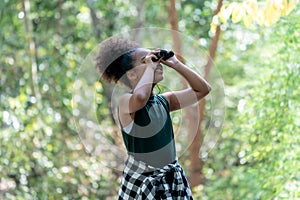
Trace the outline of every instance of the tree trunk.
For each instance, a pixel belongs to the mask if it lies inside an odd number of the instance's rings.
[[[189,128],[189,144],[191,144],[189,148],[189,157],[190,163],[189,174],[189,181],[191,186],[197,185],[195,184],[197,183],[201,183],[203,179],[202,170],[202,165],[203,165],[198,155],[199,155],[199,151],[198,147],[201,143],[201,134],[199,130],[199,120],[195,114],[194,109],[193,107],[189,107],[184,109],[185,113],[185,117],[187,120],[187,124]],[[178,30],[178,22],[177,11],[175,5],[175,0],[170,0],[169,15],[169,21],[171,26],[173,39],[174,49],[174,50],[177,54],[182,55],[182,51],[181,46],[182,46]],[[182,79],[182,85],[185,89],[187,86],[186,82]],[[195,132],[196,129],[197,131],[196,135],[194,138]],[[181,61],[183,61],[182,58]],[[197,124],[194,123],[196,122]],[[193,141],[192,143],[190,142]]]
[[[197,124],[197,116],[195,116],[194,112],[192,107],[185,109],[185,115],[188,122],[189,132],[189,143],[191,144],[189,147],[189,157],[190,163],[189,174],[189,178],[190,186],[193,187],[203,183],[204,177],[202,172],[203,166],[203,162],[200,158],[200,150],[202,143],[203,139],[203,135],[201,131],[200,125],[204,118],[205,100],[203,99],[200,103],[198,109],[200,116],[199,122],[198,122],[196,130],[196,134],[194,137],[195,125],[195,121]],[[170,0],[169,15],[169,21],[171,26],[174,46],[174,51],[180,55],[182,55],[181,44],[180,38],[178,32],[178,22],[177,11],[175,5],[175,0]],[[208,61],[205,67],[205,73],[204,77],[207,81],[209,79],[211,68],[212,68],[220,33],[220,27],[218,26],[215,36],[212,39],[210,48]],[[215,14],[218,13],[222,5],[222,0],[219,0],[217,10],[216,8]],[[184,87],[186,87],[185,81],[182,81]]]
[[[102,34],[100,27],[100,20],[97,16],[95,10],[93,8],[94,1],[90,0],[86,0],[87,5],[90,11],[90,15],[92,20],[92,27],[93,25],[92,29],[94,33],[95,37],[95,38],[100,39],[101,37],[101,32]]]
[[[202,174],[203,163],[199,155],[200,155],[200,151],[203,139],[203,135],[200,127],[199,126],[197,133],[197,134],[192,143],[190,147],[190,183],[191,187],[194,187],[198,185],[203,183],[203,172]],[[205,66],[205,72],[204,77],[209,83],[210,72],[213,66],[213,63],[215,56],[221,31],[220,26],[217,26],[216,32],[214,36],[211,41],[211,44],[209,52],[208,61],[206,65]],[[202,121],[204,120],[205,112],[205,103],[206,103],[205,99],[204,99],[200,101],[199,109],[200,121],[199,125],[201,125]],[[216,15],[220,10],[222,6],[222,0],[219,0],[217,8],[214,14]]]
[[[87,5],[90,11],[90,14],[92,22],[92,28],[94,35],[97,40],[100,40],[102,32],[100,28],[101,26],[100,20],[97,16],[95,11],[93,7],[94,1],[90,0],[86,0]],[[104,95],[108,101],[107,105],[108,103],[110,114],[110,118],[113,124],[116,124],[113,114],[113,111],[111,105],[111,97],[113,89],[113,85],[109,83],[103,83],[104,86],[105,84]],[[110,32],[113,32],[113,26],[108,26],[112,29],[111,30]],[[114,21],[113,20],[109,20],[111,21],[110,24],[113,24]]]
[[[173,40],[174,50],[177,54],[182,55],[182,46],[180,37],[179,33],[178,24],[178,17],[175,3],[176,4],[175,0],[170,0],[170,2],[168,18],[170,25],[171,25],[172,33]],[[183,61],[182,58],[181,61]]]
[[[138,12],[136,19],[134,26],[133,26],[135,30],[133,33],[134,34],[133,38],[135,38],[135,41],[140,41],[142,32],[141,31],[140,29],[143,25],[145,20],[144,7],[145,1],[143,0],[136,0],[136,4],[137,14]]]

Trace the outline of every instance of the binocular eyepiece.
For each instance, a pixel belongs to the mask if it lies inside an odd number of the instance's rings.
[[[152,58],[153,63],[154,62],[156,62],[161,58],[163,59],[161,60],[166,60],[173,56],[174,56],[174,52],[173,51],[161,50],[159,50],[161,51],[153,55],[156,55],[157,59],[156,58]]]

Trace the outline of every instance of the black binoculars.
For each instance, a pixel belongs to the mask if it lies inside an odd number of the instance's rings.
[[[156,62],[161,58],[164,60],[166,60],[173,56],[174,56],[174,52],[173,51],[161,50],[159,50],[161,51],[153,55],[156,55],[157,59],[156,58],[152,58],[152,61],[155,62]]]

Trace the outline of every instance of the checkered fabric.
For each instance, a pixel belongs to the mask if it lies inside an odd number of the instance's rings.
[[[135,160],[134,157],[129,155],[124,167],[123,175],[119,192],[119,200],[192,200],[192,194],[185,175],[182,168],[177,161],[167,165],[162,168],[155,168],[151,166],[147,165],[143,162]]]

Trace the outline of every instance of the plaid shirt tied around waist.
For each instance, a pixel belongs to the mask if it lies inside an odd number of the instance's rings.
[[[158,199],[167,200],[192,200],[192,194],[186,177],[182,169],[177,160],[176,161],[161,168],[155,168],[146,164],[143,162],[135,160],[133,156],[129,155],[124,167],[123,175],[119,192],[119,200],[160,200]]]

